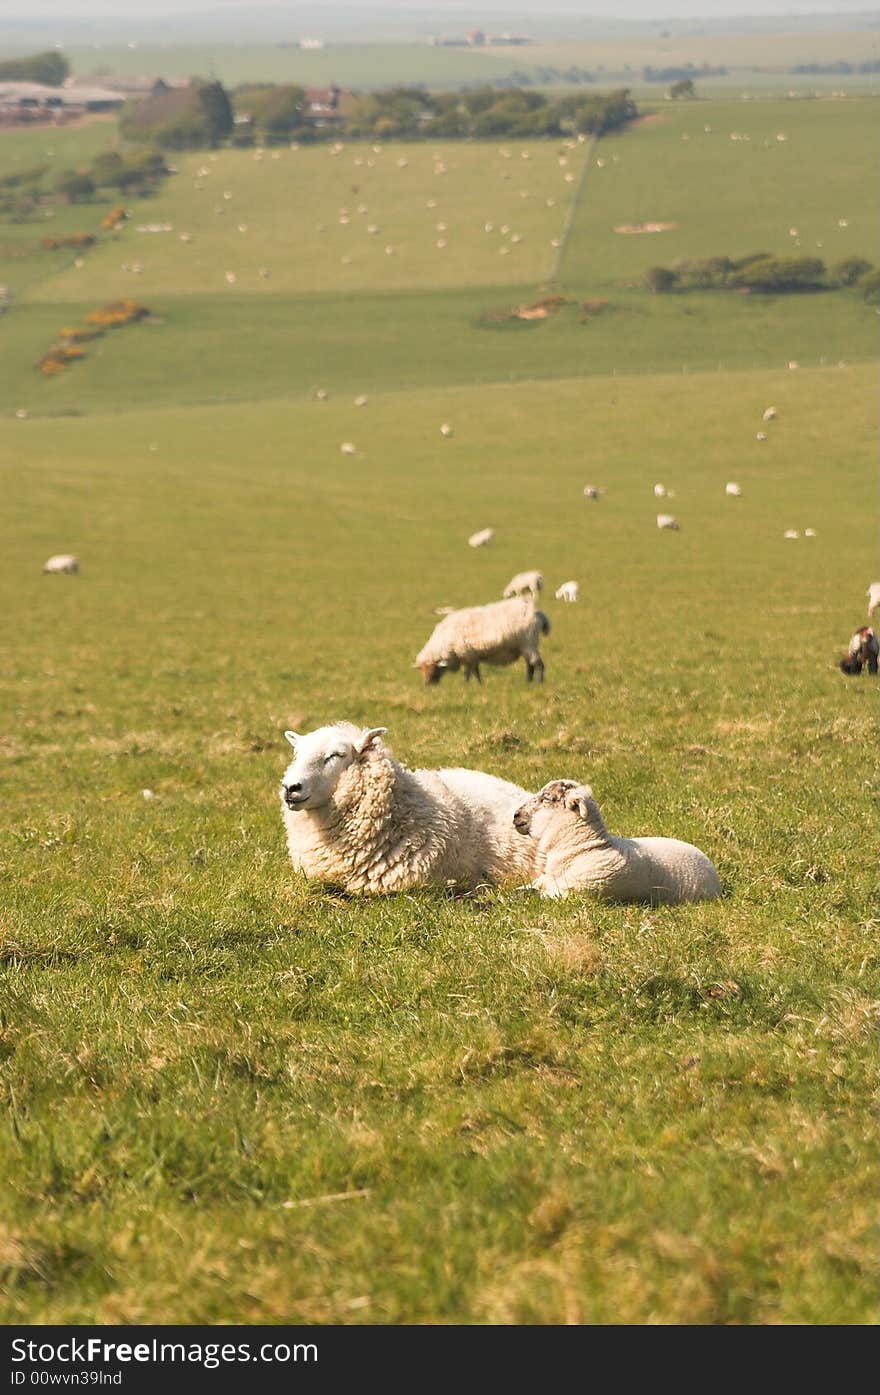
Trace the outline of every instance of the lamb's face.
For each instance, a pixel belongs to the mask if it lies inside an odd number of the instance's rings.
[[[339,781],[345,770],[362,758],[365,752],[378,741],[387,728],[365,729],[344,722],[331,726],[323,727],[302,736],[289,730],[284,735],[294,748],[294,758],[280,782],[282,803],[291,811],[315,810],[330,803]]]
[[[539,840],[551,821],[566,809],[570,792],[589,787],[578,786],[576,781],[560,779],[548,783],[514,812],[513,819],[514,826],[519,833]]]

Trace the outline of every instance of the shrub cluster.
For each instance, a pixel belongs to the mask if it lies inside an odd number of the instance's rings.
[[[70,71],[69,64],[61,53],[53,49],[28,56],[4,61],[0,65],[0,81],[18,81],[38,83],[50,86],[61,86]]]
[[[228,95],[221,82],[194,80],[187,87],[170,89],[141,101],[128,103],[120,116],[120,131],[126,139],[136,142],[148,142],[160,148],[178,150],[214,147],[230,136],[233,130],[233,111]]]
[[[128,298],[107,303],[86,315],[86,326],[65,327],[60,331],[56,342],[47,353],[37,360],[35,367],[43,376],[56,376],[64,371],[70,364],[86,357],[86,351],[79,346],[84,342],[103,336],[106,330],[116,328],[142,320],[150,314],[148,307]]]
[[[638,113],[627,89],[606,93],[571,93],[557,99],[523,87],[482,87],[460,92],[431,92],[421,87],[400,87],[343,98],[339,121],[323,126],[314,126],[307,115],[304,89],[291,84],[241,87],[233,95],[238,116],[231,140],[236,144],[252,144],[257,137],[268,143],[279,140],[319,141],[344,135],[353,139],[476,139],[550,137],[582,133],[601,134],[631,121]]]
[[[761,252],[737,259],[721,256],[700,260],[681,261],[669,267],[653,266],[646,273],[646,283],[653,292],[661,294],[694,290],[731,290],[743,292],[778,293],[808,292],[839,287],[850,287],[862,291],[866,300],[875,294],[873,280],[877,275],[869,261],[856,256],[845,259],[829,270],[820,258],[809,256],[789,256],[777,257]]]
[[[58,250],[66,248],[81,248],[93,246],[97,238],[92,234],[85,232],[81,232],[57,237],[46,236],[41,239],[41,246],[46,250]]]

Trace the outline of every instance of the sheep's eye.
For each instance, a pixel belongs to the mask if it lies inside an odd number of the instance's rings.
[[[338,758],[338,753],[332,753],[325,757],[323,763],[325,765]]]

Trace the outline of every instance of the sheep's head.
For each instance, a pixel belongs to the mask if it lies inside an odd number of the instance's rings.
[[[513,816],[514,826],[519,833],[539,840],[550,824],[558,821],[560,815],[568,816],[567,822],[583,821],[592,823],[598,810],[593,800],[591,786],[567,779],[557,779],[546,784],[534,795],[517,808]]]
[[[444,673],[447,671],[448,665],[442,661],[436,662],[424,662],[419,665],[422,673],[424,683],[427,685],[434,685],[439,683]]]
[[[290,812],[318,809],[329,803],[343,773],[362,759],[379,744],[387,728],[362,729],[350,723],[342,722],[301,735],[292,731],[285,731],[285,737],[294,749],[294,758],[282,777],[281,786],[282,803]]]

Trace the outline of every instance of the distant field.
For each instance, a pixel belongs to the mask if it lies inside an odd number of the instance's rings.
[[[877,155],[876,112],[871,100],[834,102],[680,103],[666,109],[626,134],[604,140],[587,177],[562,270],[563,279],[572,285],[617,286],[641,280],[648,266],[682,258],[751,253],[817,255],[830,264],[854,253],[873,260],[880,238],[880,209],[871,183],[863,177]],[[620,234],[614,227],[664,221],[676,226],[658,234]],[[732,133],[749,139],[731,140]]]
[[[874,571],[873,531],[853,524],[871,513],[875,471],[874,368],[685,378],[617,379],[386,395],[357,410],[350,401],[164,411],[6,424],[0,444],[0,576],[7,630],[0,688],[8,719],[0,748],[2,921],[2,1300],[10,1322],[334,1322],[871,1323],[876,1315],[876,1147],[869,1107],[876,1078],[876,924],[871,920],[876,822],[865,755],[875,737],[876,683],[844,679],[834,666]],[[286,863],[276,792],[287,749],[281,731],[342,717],[390,727],[388,741],[409,764],[466,763],[536,786],[559,775],[590,778],[614,829],[696,838],[718,863],[728,892],[720,903],[669,909],[542,903],[521,890],[452,898],[428,891],[364,905],[300,883]],[[482,690],[454,679],[426,692],[410,665],[440,605],[492,599],[522,565],[545,569],[553,629],[544,644],[547,684],[529,690],[520,672],[490,670]],[[675,489],[680,534],[655,529],[656,479]],[[81,553],[79,578],[41,577],[42,560],[60,547]],[[580,605],[553,602],[553,587],[579,577]],[[488,523],[497,543],[474,554],[465,537]],[[754,434],[769,401],[780,411],[763,446]],[[818,528],[815,540],[782,541],[789,526]],[[608,491],[596,505],[582,499],[587,480]],[[742,499],[724,498],[728,478],[742,482]]]
[[[365,88],[404,83],[423,83],[428,86],[475,85],[523,73],[540,82],[542,69],[553,68],[564,74],[572,65],[593,72],[598,82],[639,81],[643,65],[659,68],[692,65],[726,66],[733,70],[726,79],[709,79],[712,87],[730,82],[748,86],[771,80],[778,89],[826,86],[828,79],[807,75],[788,75],[784,70],[798,64],[872,61],[880,57],[879,31],[866,28],[852,31],[638,38],[614,41],[541,43],[521,47],[441,48],[422,43],[333,44],[316,51],[275,45],[218,43],[84,47],[65,48],[77,72],[98,77],[103,70],[124,73],[158,72],[170,77],[212,73],[231,85],[257,80],[339,84]],[[832,86],[877,89],[880,75],[833,77]]]
[[[329,145],[267,152],[259,161],[250,150],[178,158],[179,173],[168,180],[159,196],[140,204],[120,235],[89,255],[81,272],[48,279],[30,294],[33,299],[58,300],[133,294],[142,299],[166,294],[233,293],[226,272],[235,275],[234,289],[269,297],[292,291],[349,291],[537,282],[548,275],[555,259],[552,238],[560,236],[574,185],[564,175],[577,176],[586,153],[584,144],[562,152],[558,142],[384,144],[379,147],[348,141],[337,155]],[[170,233],[138,233],[137,226],[169,222],[174,226]],[[136,263],[142,266],[140,274],[122,268]],[[191,244],[179,241],[181,232],[192,236]]]

